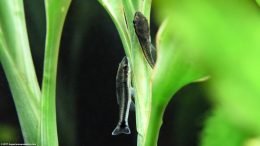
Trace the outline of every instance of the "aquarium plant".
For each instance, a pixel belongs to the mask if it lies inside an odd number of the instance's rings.
[[[152,0],[135,1],[127,0],[118,1],[110,0],[99,0],[111,17],[118,31],[122,41],[126,55],[130,58],[131,65],[133,69],[133,81],[136,92],[136,117],[138,136],[138,146],[153,146],[157,145],[158,137],[164,111],[168,103],[176,92],[184,86],[195,81],[200,81],[210,76],[210,80],[207,83],[208,96],[214,105],[211,113],[205,121],[204,129],[201,135],[200,145],[205,146],[225,145],[232,146],[242,145],[251,146],[259,145],[259,111],[260,96],[258,89],[260,85],[259,70],[259,26],[260,20],[259,5],[259,1],[248,0],[236,1],[212,1],[206,0],[200,1],[196,1],[182,0],[184,1],[158,0],[154,1],[156,20],[161,25],[157,34],[156,45],[158,53],[157,60],[155,67],[151,69],[145,60],[142,54],[139,43],[134,31],[132,22],[134,17],[135,12],[140,11],[149,19]]]
[[[46,40],[45,46],[44,63],[44,67],[42,83],[40,86],[36,76],[34,64],[32,59],[26,25],[23,0],[5,0],[0,2],[0,60],[7,78],[14,100],[25,143],[34,144],[41,146],[58,146],[58,141],[56,121],[56,108],[55,104],[56,90],[56,79],[59,47],[62,30],[64,22],[71,0],[45,0],[46,22]]]

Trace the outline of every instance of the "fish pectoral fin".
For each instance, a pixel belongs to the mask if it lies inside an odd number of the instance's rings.
[[[131,134],[131,132],[129,126],[125,126],[123,127],[119,125],[117,125],[117,127],[113,130],[112,135],[126,134]]]
[[[130,111],[135,111],[135,103],[132,101],[131,100],[130,107]]]
[[[155,64],[157,59],[157,54],[156,49],[151,43],[151,50],[150,51],[152,63]]]
[[[117,96],[117,103],[119,106],[121,102],[120,97]]]
[[[131,94],[131,100],[132,98],[130,105],[130,111],[135,111],[135,105],[134,101],[135,97],[135,90],[132,86],[130,90]]]
[[[135,97],[136,92],[135,94],[135,89],[132,87],[131,87],[130,91],[131,93],[131,97],[133,101]]]

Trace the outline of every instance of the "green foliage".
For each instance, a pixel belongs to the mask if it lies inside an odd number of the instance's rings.
[[[40,89],[37,81],[30,51],[25,21],[23,6],[23,0],[9,0],[7,1],[0,1],[0,60],[3,67],[9,83],[14,100],[18,115],[24,138],[25,142],[31,143],[35,143],[37,140],[37,131],[38,125],[40,118]]]
[[[63,26],[69,6],[70,6],[71,0],[45,0],[46,13],[47,21],[47,30],[45,50],[44,67],[43,82],[42,86],[41,109],[40,131],[38,135],[38,143],[42,146],[48,145],[51,146],[58,146],[57,126],[56,123],[56,105],[55,101],[56,93],[56,78],[57,72],[58,58],[59,48],[62,30]]]
[[[138,145],[142,146],[144,142],[146,135],[146,131],[148,123],[150,110],[151,92],[151,67],[147,64],[145,59],[143,55],[137,38],[136,38],[134,29],[133,25],[133,21],[134,15],[136,11],[140,11],[144,13],[147,18],[149,18],[151,2],[150,0],[139,1],[137,0],[131,1],[133,0],[119,0],[121,1],[115,0],[98,0],[104,7],[108,12],[117,28],[124,47],[125,52],[129,59],[132,69],[133,78],[133,82],[136,93],[135,101],[136,109],[137,126],[138,136]]]
[[[18,132],[15,128],[8,124],[1,124],[0,127],[0,141],[3,142],[10,142],[17,141],[17,136]]]
[[[131,1],[114,1],[100,0],[100,2],[111,16],[117,28],[123,44],[126,54],[130,60],[133,73],[134,88],[135,88],[137,96],[135,97],[137,118],[138,144],[140,146],[152,146],[157,145],[157,141],[164,111],[173,94],[182,87],[205,76],[204,72],[195,68],[196,62],[189,59],[189,55],[182,51],[183,46],[177,45],[174,39],[171,35],[170,32],[165,29],[168,24],[166,23],[163,25],[157,39],[158,59],[154,71],[150,68],[143,55],[138,41],[135,34],[133,24],[133,17],[136,11],[142,11],[149,20],[151,1],[143,1],[139,0]],[[125,14],[126,20],[124,17]]]
[[[158,59],[153,73],[152,92],[151,108],[150,119],[148,129],[148,140],[145,146],[150,146],[155,145],[158,139],[160,127],[162,123],[163,116],[166,106],[167,108],[168,103],[176,92],[183,87],[188,84],[197,81],[202,81],[207,79],[207,75],[204,71],[197,68],[197,64],[196,60],[192,60],[190,56],[192,55],[184,51],[185,45],[183,45],[175,39],[167,28],[169,24],[167,20],[161,27],[158,33],[157,38]]]
[[[203,138],[201,142],[201,146],[218,146],[222,145],[233,146],[244,146],[242,145],[246,142],[244,141],[250,136],[248,135],[247,135],[245,131],[243,131],[233,124],[226,120],[227,116],[223,110],[219,109],[212,111],[211,115],[206,121],[207,128],[203,131],[202,136]]]
[[[25,21],[23,2],[22,0],[11,0],[5,1],[0,1],[0,60],[5,72],[13,96],[21,127],[24,139],[26,143],[36,143],[40,146],[57,146],[58,142],[56,120],[55,99],[56,81],[56,77],[59,46],[61,34],[66,14],[70,4],[71,0],[46,0],[45,2],[47,21],[47,32],[45,53],[42,92],[40,90],[35,71],[30,50]]]
[[[228,1],[222,0],[218,1],[200,0],[191,1],[185,0],[180,1],[162,0],[157,0],[156,3],[157,8],[158,20],[163,20],[167,15],[170,24],[168,28],[172,33],[176,39],[181,40],[187,47],[186,52],[190,52],[194,55],[192,60],[199,60],[201,65],[196,67],[206,69],[212,76],[208,90],[211,98],[214,102],[222,111],[226,113],[226,118],[223,119],[222,128],[216,129],[218,134],[227,131],[230,127],[224,125],[227,123],[232,126],[236,126],[240,129],[245,129],[252,135],[260,135],[260,109],[259,105],[260,101],[260,93],[259,89],[260,85],[259,69],[260,63],[259,59],[260,49],[259,39],[260,35],[260,19],[259,6],[255,1],[247,0],[236,1],[234,0]],[[204,131],[212,130],[214,123],[218,123],[218,118],[212,118],[212,122],[207,122]],[[210,136],[202,137],[203,141],[207,141],[207,146],[216,141],[215,137]],[[238,130],[236,135],[245,135],[244,131]],[[227,145],[237,145],[238,141],[231,144],[231,139]],[[239,142],[240,146],[243,143]]]

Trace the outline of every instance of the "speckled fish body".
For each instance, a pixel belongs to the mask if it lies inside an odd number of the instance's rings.
[[[131,84],[131,71],[129,63],[127,57],[124,57],[120,63],[118,69],[116,79],[116,93],[117,99],[119,106],[119,119],[118,123],[116,127],[112,133],[112,135],[125,134],[129,134],[131,133],[130,129],[128,125],[128,119],[131,102],[131,89],[132,91]]]
[[[137,34],[138,39],[142,49],[142,51],[147,61],[152,68],[154,67],[156,61],[157,55],[156,48],[152,45],[151,40],[150,32],[150,28],[148,24],[148,21],[144,15],[140,12],[136,12],[134,16],[134,20],[133,20],[136,36]]]

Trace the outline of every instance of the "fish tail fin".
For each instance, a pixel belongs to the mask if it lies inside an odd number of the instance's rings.
[[[131,134],[131,133],[130,129],[128,125],[123,126],[119,125],[118,124],[114,130],[113,129],[112,135],[126,134]]]

